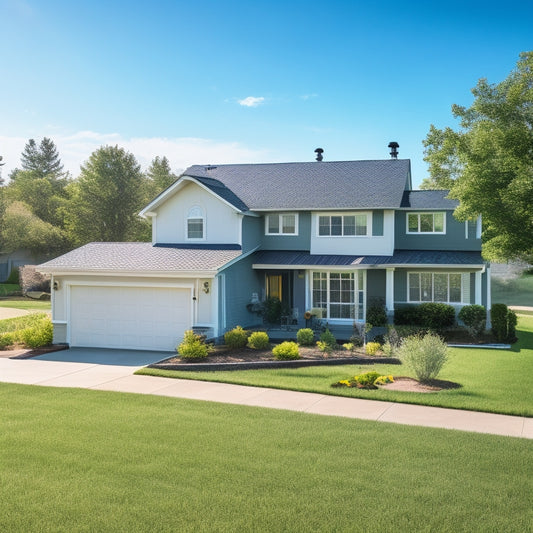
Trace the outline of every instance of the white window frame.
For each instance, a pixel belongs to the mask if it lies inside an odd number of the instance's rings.
[[[438,271],[409,271],[407,274],[407,302],[420,304],[421,303],[443,303],[453,305],[457,305],[465,303],[464,300],[464,276],[462,272]],[[435,300],[435,275],[447,275],[447,296],[446,300]],[[450,275],[455,275],[459,276],[460,282],[460,297],[459,301],[450,301]],[[421,276],[422,274],[431,275],[431,299],[427,300],[422,300],[422,289]],[[411,299],[411,275],[419,275],[419,299],[415,300]]]
[[[185,235],[187,241],[206,241],[206,220],[205,213],[203,208],[199,206],[193,206],[188,211],[185,223]],[[197,220],[202,220],[202,237],[189,237],[189,223]]]
[[[284,213],[270,213],[265,216],[265,235],[272,236],[298,236],[299,226],[298,213],[288,212]],[[283,232],[283,216],[294,216],[294,232]],[[278,232],[270,232],[269,223],[270,217],[278,217]]]
[[[314,278],[316,273],[321,276],[325,276],[327,295],[325,304],[326,316],[321,317],[326,320],[336,322],[344,322],[348,321],[353,323],[353,321],[361,322],[365,320],[366,312],[366,270],[342,271],[333,271],[318,270],[310,272],[309,281],[309,300],[312,308],[316,307],[313,293],[314,291]],[[353,294],[354,317],[331,318],[331,306],[342,305],[343,302],[331,302],[331,274],[337,275],[348,274],[352,275],[354,289]],[[348,305],[352,302],[344,302],[344,304]]]
[[[429,211],[413,212],[409,211],[406,215],[406,233],[412,235],[442,235],[446,234],[446,211]],[[420,217],[423,215],[432,215],[433,219],[432,226],[433,224],[433,231],[426,232],[420,231],[421,224]],[[409,216],[416,215],[418,220],[417,231],[410,231],[409,226]],[[435,231],[435,215],[442,215],[443,219],[443,231]]]
[[[316,216],[316,237],[321,238],[367,238],[372,236],[372,212],[348,212],[326,213],[318,213]],[[344,235],[345,217],[356,217],[359,216],[366,216],[366,234],[358,235],[359,234],[348,235]],[[342,226],[341,235],[331,235],[331,217],[341,217],[342,221]],[[320,217],[328,217],[330,220],[330,235],[320,235]],[[357,230],[357,223],[355,226],[355,233]]]

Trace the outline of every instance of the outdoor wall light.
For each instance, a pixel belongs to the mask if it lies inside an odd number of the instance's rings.
[[[58,289],[59,291],[60,285],[58,281],[54,281],[53,284],[53,289],[57,291]]]
[[[203,283],[203,292],[206,294],[208,294],[210,289],[208,280],[207,281]]]

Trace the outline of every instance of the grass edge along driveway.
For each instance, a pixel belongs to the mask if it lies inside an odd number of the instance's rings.
[[[4,459],[0,464],[2,512],[0,516],[0,531],[165,531],[196,532],[271,531],[282,532],[335,531],[527,531],[533,517],[529,499],[533,477],[530,440],[321,416],[301,413],[133,394],[0,384],[0,405],[4,406],[0,424],[0,444]]]
[[[145,368],[137,371],[138,374],[221,382],[350,397],[488,412],[533,417],[533,401],[531,391],[533,383],[533,316],[520,315],[518,326],[519,341],[509,350],[478,348],[450,348],[450,360],[439,375],[439,379],[460,383],[460,388],[440,391],[436,393],[419,393],[383,390],[362,390],[354,388],[332,388],[330,384],[366,371],[375,370],[383,374],[414,376],[404,365],[355,365],[312,367],[295,369],[249,370],[244,371],[202,372],[173,371]]]

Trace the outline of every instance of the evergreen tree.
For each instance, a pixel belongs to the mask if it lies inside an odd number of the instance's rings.
[[[22,170],[33,171],[38,178],[48,177],[50,179],[57,179],[64,176],[64,168],[62,164],[54,142],[51,139],[44,137],[38,147],[34,139],[30,139],[26,145],[21,156],[21,160]]]

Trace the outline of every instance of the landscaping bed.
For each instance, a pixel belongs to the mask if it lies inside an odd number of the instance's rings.
[[[400,364],[399,360],[395,358],[372,356],[366,355],[363,350],[351,352],[344,350],[334,350],[327,356],[315,346],[309,347],[299,346],[300,359],[287,361],[278,361],[274,359],[271,349],[257,350],[245,347],[240,349],[230,349],[226,346],[214,346],[213,352],[206,359],[183,359],[178,356],[174,356],[163,361],[150,365],[148,367],[170,370],[208,371],[229,370],[241,370],[255,368],[295,368],[307,366],[357,364],[373,364],[377,363],[390,364]]]

